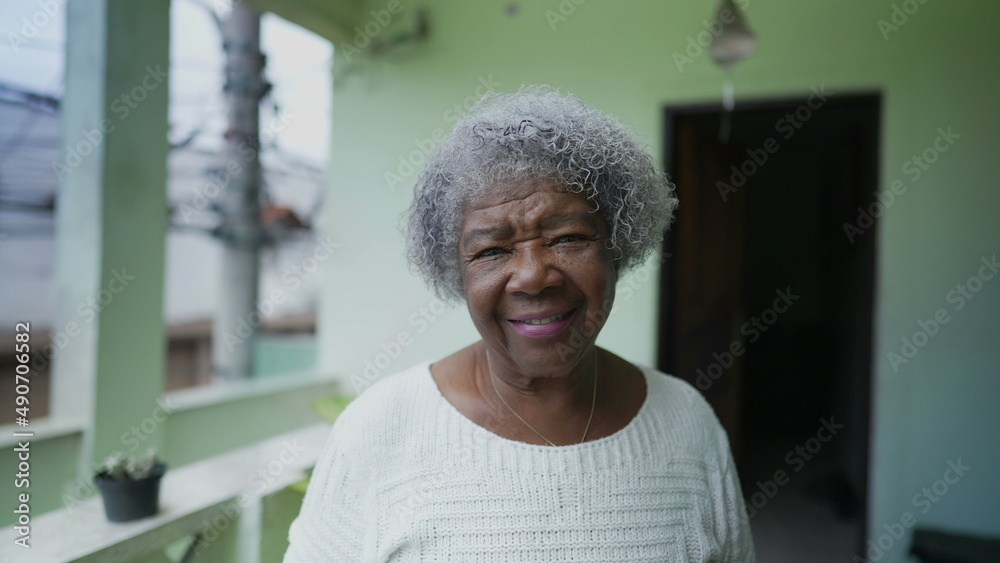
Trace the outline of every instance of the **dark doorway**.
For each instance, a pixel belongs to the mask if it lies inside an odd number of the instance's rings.
[[[665,112],[666,162],[680,200],[677,219],[664,247],[671,255],[661,273],[659,367],[701,388],[728,433],[739,469],[760,561],[844,561],[863,551],[866,509],[876,220],[867,213],[878,192],[879,95],[832,95],[817,89],[807,98],[743,104],[726,117],[717,106],[670,108]]]

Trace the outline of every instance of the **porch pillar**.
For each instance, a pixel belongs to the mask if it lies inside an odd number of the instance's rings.
[[[84,419],[88,424],[81,457],[83,475],[113,450],[136,455],[159,445],[166,413],[158,404],[165,371],[165,337],[163,309],[165,235],[167,226],[166,175],[170,0],[74,0],[66,3],[67,17],[65,92],[61,108],[63,150],[52,168],[60,181],[56,219],[57,245],[55,275],[56,300],[55,353],[53,358],[52,415]]]

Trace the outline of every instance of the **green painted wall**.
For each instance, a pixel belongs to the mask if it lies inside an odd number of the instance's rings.
[[[287,488],[263,499],[260,545],[260,563],[281,563],[289,544],[287,534],[291,524],[298,515],[304,496],[303,492]]]
[[[74,432],[45,440],[32,440],[30,447],[30,486],[27,490],[30,496],[30,508],[32,518],[64,506],[64,495],[75,495],[78,484],[74,481],[82,446],[82,433]],[[16,520],[13,511],[17,494],[26,491],[22,489],[15,489],[12,481],[3,483],[5,507],[9,506],[11,510],[4,510],[0,515],[0,527],[12,526]],[[18,472],[17,465],[19,461],[10,446],[0,458],[0,471],[12,478]]]
[[[291,390],[281,391],[172,413],[165,426],[163,451],[165,459],[174,466],[179,466],[251,444],[322,420],[313,410],[311,404],[313,400],[336,393],[336,385],[325,383]]]
[[[959,311],[948,299],[949,292],[978,272],[981,258],[1000,253],[999,160],[993,155],[1000,108],[995,102],[1000,44],[994,36],[999,4],[973,1],[815,1],[770,0],[744,3],[760,42],[757,54],[734,73],[738,100],[805,95],[822,86],[836,95],[877,90],[884,94],[881,189],[901,180],[908,189],[890,206],[877,230],[863,235],[878,237],[878,258],[870,534],[875,537],[909,510],[923,524],[999,535],[1000,486],[988,473],[1000,464],[1000,426],[992,404],[1000,392],[1000,349],[995,345],[1000,315],[1000,278],[983,282],[981,291]],[[704,28],[715,2],[522,1],[515,17],[506,15],[507,1],[429,0],[433,36],[427,45],[349,68],[346,45],[338,50],[327,229],[341,245],[323,294],[319,340],[320,366],[348,374],[379,376],[449,352],[478,338],[463,306],[442,311],[420,281],[406,273],[396,219],[409,202],[414,176],[399,159],[416,160],[454,124],[454,105],[473,100],[482,83],[507,91],[526,83],[545,83],[566,89],[628,121],[648,137],[657,159],[662,153],[662,111],[665,105],[718,101],[724,76],[703,53],[679,70],[672,53],[682,53]],[[634,284],[632,298],[620,303],[601,337],[602,344],[635,361],[655,361],[655,281]],[[950,320],[896,373],[887,357],[942,307]],[[924,514],[913,498],[945,475],[948,460],[960,459],[972,469]],[[917,179],[908,160],[933,146],[940,127],[960,135]],[[369,24],[376,39],[391,36],[371,14],[357,25]],[[896,4],[898,29],[883,36],[878,20],[891,22]],[[906,549],[895,546],[881,560],[902,561]],[[388,28],[405,24],[407,15],[393,15]],[[404,177],[393,189],[386,180],[387,172]],[[369,2],[369,10],[381,10],[386,2]]]
[[[317,383],[290,390],[278,390],[264,395],[240,398],[221,403],[169,412],[162,424],[156,423],[156,428],[162,435],[160,455],[174,468],[260,441],[322,420],[314,411],[310,403],[316,399],[337,393],[337,384]],[[31,441],[31,508],[33,517],[64,507],[67,501],[82,500],[97,493],[90,480],[90,472],[79,479],[76,473],[81,453],[82,433],[76,432],[56,437]],[[144,452],[148,444],[145,440],[131,438],[144,436],[140,427],[139,434],[130,434],[128,439],[117,442],[119,449],[127,453]],[[18,472],[16,455],[0,457],[0,469],[10,476]],[[14,524],[13,512],[0,514],[0,527]],[[14,489],[5,485],[3,490]]]

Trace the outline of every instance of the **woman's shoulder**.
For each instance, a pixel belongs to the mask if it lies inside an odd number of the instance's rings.
[[[703,398],[700,392],[687,382],[681,379],[643,363],[629,361],[608,350],[601,348],[600,352],[604,355],[606,364],[619,374],[624,374],[631,370],[638,370],[645,380],[647,401],[651,403],[657,409],[666,409],[672,411],[679,409],[701,415],[712,413],[711,408]]]
[[[647,385],[647,410],[650,417],[667,432],[677,440],[696,447],[728,451],[728,440],[725,432],[711,405],[706,401],[701,392],[685,380],[648,366],[636,364],[646,377]]]
[[[409,392],[413,387],[421,385],[420,378],[428,376],[430,361],[423,361],[403,370],[382,377],[372,382],[368,382],[366,387],[361,388],[354,402],[374,402]]]
[[[395,433],[391,431],[409,416],[427,407],[427,402],[433,400],[433,395],[428,394],[429,362],[422,362],[409,368],[378,379],[360,392],[357,397],[350,402],[334,423],[334,430],[345,443],[357,442],[368,443],[373,439],[382,439]]]
[[[651,385],[657,393],[656,400],[667,401],[681,404],[676,406],[695,412],[711,413],[712,409],[699,390],[683,379],[646,365],[635,364],[646,376],[647,383]]]
[[[367,382],[367,386],[360,389],[355,399],[349,404],[376,404],[406,396],[424,383],[421,379],[429,376],[430,361],[423,361],[397,372],[382,377],[372,382]]]

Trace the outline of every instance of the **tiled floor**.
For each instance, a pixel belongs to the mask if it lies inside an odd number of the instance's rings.
[[[854,555],[860,554],[858,544],[861,524],[860,519],[844,520],[837,517],[832,503],[807,491],[808,487],[830,474],[829,460],[820,453],[813,459],[801,467],[801,471],[795,472],[784,462],[784,455],[788,449],[781,440],[772,440],[775,449],[747,459],[745,471],[741,469],[741,475],[745,472],[748,477],[771,475],[778,469],[786,470],[790,477],[786,485],[780,486],[771,498],[752,515],[751,522],[758,563],[850,563]]]

